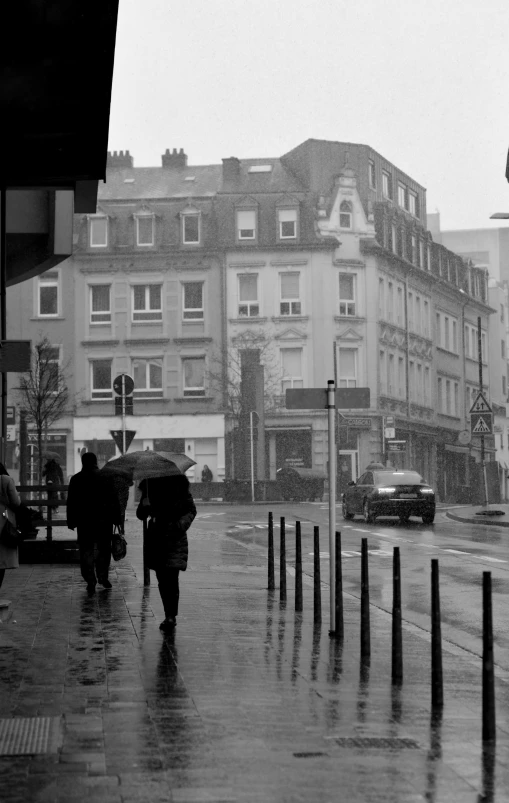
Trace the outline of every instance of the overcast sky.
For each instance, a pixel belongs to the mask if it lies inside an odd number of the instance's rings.
[[[279,156],[309,138],[367,143],[427,188],[428,212],[440,210],[442,229],[482,227],[507,224],[488,220],[494,211],[509,211],[509,185],[504,178],[506,154],[509,144],[508,106],[509,88],[509,0],[337,0],[120,0],[110,127],[109,150],[130,149],[137,166],[159,165],[165,148],[184,148],[192,165],[216,163],[231,155],[242,158]]]

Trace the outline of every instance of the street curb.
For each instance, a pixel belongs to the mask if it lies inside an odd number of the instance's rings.
[[[492,520],[479,518],[480,519],[469,518],[465,518],[457,516],[448,512],[445,513],[447,518],[463,523],[477,524],[502,527],[509,528],[509,521]]]

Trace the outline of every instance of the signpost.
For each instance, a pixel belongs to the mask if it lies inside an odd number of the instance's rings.
[[[136,432],[126,430],[126,413],[133,414],[133,401],[132,396],[134,389],[134,379],[129,375],[124,373],[117,376],[113,383],[113,390],[118,398],[115,398],[115,413],[121,415],[122,423],[122,427],[120,433],[118,430],[110,431],[114,440],[122,454],[126,453],[133,438]],[[130,436],[129,441],[127,437],[128,432]],[[116,436],[121,435],[121,438]]]
[[[335,432],[335,415],[337,407],[344,409],[370,409],[370,388],[360,388],[336,389],[334,379],[327,382],[327,388],[295,389],[286,389],[286,409],[328,409],[328,474],[329,496],[329,571],[330,593],[330,635],[335,635],[336,631],[335,580],[335,542],[336,520],[336,455]]]

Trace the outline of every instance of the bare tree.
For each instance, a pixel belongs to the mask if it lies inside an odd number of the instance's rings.
[[[68,364],[63,367],[60,365],[58,348],[52,345],[47,336],[42,336],[33,348],[33,359],[31,371],[19,375],[19,385],[16,389],[18,393],[21,407],[26,410],[27,422],[33,426],[37,434],[38,457],[38,470],[39,484],[42,480],[43,452],[43,438],[51,426],[66,414],[71,413],[70,404],[71,398],[67,383],[66,371]]]

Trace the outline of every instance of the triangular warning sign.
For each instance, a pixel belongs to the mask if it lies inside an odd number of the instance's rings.
[[[479,418],[472,431],[473,434],[482,434],[491,433],[491,428],[484,418],[483,416],[479,416]]]
[[[491,408],[486,399],[482,391],[480,391],[477,395],[471,408],[469,413],[479,413],[492,412]]]

